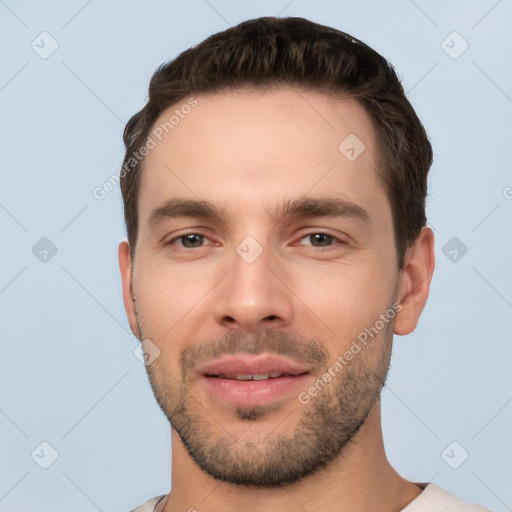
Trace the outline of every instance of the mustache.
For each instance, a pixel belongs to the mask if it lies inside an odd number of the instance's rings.
[[[260,331],[248,333],[237,331],[231,331],[221,337],[207,341],[202,341],[184,348],[180,355],[180,365],[184,376],[200,364],[213,359],[219,358],[225,355],[236,355],[242,353],[254,354],[267,353],[287,357],[310,365],[319,369],[327,367],[330,355],[321,342],[314,338],[306,338],[298,334],[270,329],[265,329]]]

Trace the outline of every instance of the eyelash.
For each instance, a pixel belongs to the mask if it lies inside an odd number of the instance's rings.
[[[346,244],[346,242],[331,234],[323,231],[316,231],[305,234],[298,240],[302,240],[308,237],[315,235],[322,235],[326,236],[330,238],[332,242],[329,246],[314,246],[311,244],[305,244],[311,247],[318,249],[327,249],[333,247],[334,243]],[[186,233],[173,238],[165,245],[174,245],[178,240],[183,241],[187,237],[192,235],[196,235],[205,239],[209,239],[207,236],[197,232],[189,232],[191,233]],[[187,249],[199,249],[205,245],[201,245],[196,247],[185,247],[182,243],[180,248]],[[214,245],[218,245],[216,242]]]

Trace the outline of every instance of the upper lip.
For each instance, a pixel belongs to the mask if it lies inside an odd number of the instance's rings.
[[[197,371],[203,375],[237,375],[241,374],[248,375],[252,375],[272,373],[280,373],[293,375],[297,375],[309,372],[309,367],[291,360],[278,356],[266,354],[252,355],[254,354],[241,354],[233,356],[227,356],[199,365]]]

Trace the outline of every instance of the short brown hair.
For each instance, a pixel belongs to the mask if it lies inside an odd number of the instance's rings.
[[[413,243],[426,223],[425,204],[427,189],[427,175],[432,162],[432,149],[424,128],[407,98],[393,66],[365,43],[341,31],[300,18],[284,18],[265,17],[246,21],[209,37],[158,68],[150,79],[148,103],[128,121],[123,136],[126,149],[121,175],[121,184],[127,233],[133,258],[138,234],[138,216],[137,203],[144,160],[134,158],[145,145],[156,120],[164,110],[190,95],[251,87],[265,88],[282,85],[290,85],[319,91],[332,96],[348,95],[357,99],[370,116],[376,128],[380,157],[385,164],[380,176],[391,205],[398,267],[403,268],[406,249]]]

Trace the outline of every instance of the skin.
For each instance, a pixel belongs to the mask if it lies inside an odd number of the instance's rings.
[[[404,335],[414,331],[427,299],[434,266],[434,236],[426,226],[407,251],[404,268],[398,270],[390,205],[376,170],[380,167],[374,128],[364,109],[352,99],[334,99],[318,92],[281,87],[270,91],[242,90],[195,96],[199,104],[146,156],[139,198],[139,234],[132,262],[127,241],[118,246],[125,307],[132,331],[140,340],[148,338],[161,352],[148,368],[152,385],[175,390],[164,398],[170,403],[185,385],[194,415],[206,424],[214,438],[228,432],[235,441],[240,458],[248,441],[270,442],[278,436],[289,436],[313,410],[315,400],[335,399],[345,377],[303,406],[294,393],[254,422],[242,421],[232,408],[212,398],[198,381],[184,379],[179,363],[182,350],[218,340],[229,333],[260,334],[268,330],[287,333],[318,341],[332,363],[366,327],[373,325],[396,298],[402,307],[388,327],[380,332],[375,342],[349,363],[354,370],[387,371],[393,334]],[[328,465],[284,487],[254,488],[221,482],[202,470],[193,460],[175,429],[171,428],[172,456],[172,491],[160,510],[236,511],[364,510],[399,511],[421,494],[421,487],[400,477],[387,461],[382,440],[380,402],[370,403],[367,418],[352,439]],[[304,198],[343,198],[359,205],[369,214],[367,223],[351,217],[273,217],[269,212],[283,201]],[[222,219],[172,217],[152,226],[148,223],[153,210],[172,198],[208,200],[222,208]],[[349,161],[337,147],[350,134],[355,134],[367,147],[355,161]],[[261,246],[262,252],[250,265],[235,250],[248,235]],[[181,238],[170,245],[168,241],[189,233],[205,234],[204,246],[186,249]],[[309,235],[321,232],[335,237],[327,247],[315,247]],[[156,124],[167,119],[178,106],[174,105],[162,114]],[[309,376],[308,388],[321,374]]]

